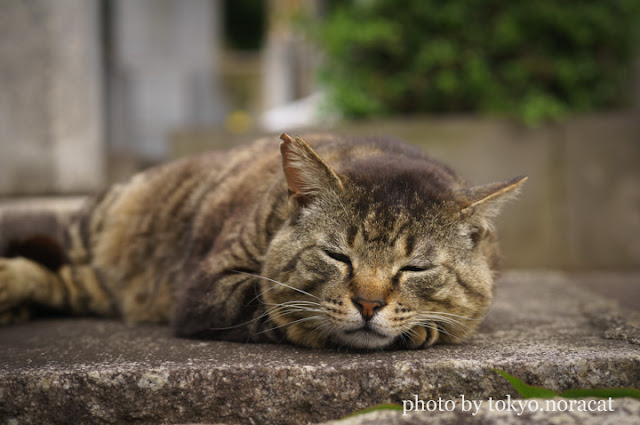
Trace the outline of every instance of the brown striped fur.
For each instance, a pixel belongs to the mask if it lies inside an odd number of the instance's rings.
[[[522,177],[481,187],[470,187],[449,168],[428,158],[419,150],[396,140],[374,138],[351,140],[323,133],[295,139],[283,134],[279,153],[271,137],[225,153],[211,153],[149,169],[97,196],[67,229],[63,253],[51,248],[47,240],[23,241],[17,251],[39,246],[40,258],[26,254],[0,260],[0,320],[9,321],[12,313],[32,305],[82,314],[122,317],[127,322],[170,322],[179,336],[262,342],[287,342],[310,347],[344,346],[365,349],[396,347],[418,348],[440,342],[457,342],[474,332],[491,302],[494,274],[499,260],[495,233],[491,224],[502,201],[511,196],[526,178]],[[42,252],[58,255],[53,263],[43,261]]]

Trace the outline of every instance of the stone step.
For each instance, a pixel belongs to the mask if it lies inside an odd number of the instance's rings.
[[[0,328],[0,423],[149,423],[301,424],[337,420],[360,409],[383,403],[401,403],[417,396],[422,400],[457,400],[463,395],[468,400],[502,399],[518,395],[507,382],[490,369],[498,368],[532,383],[561,392],[570,388],[640,387],[640,318],[614,302],[574,284],[565,274],[549,272],[509,272],[498,281],[496,301],[477,335],[461,345],[442,345],[419,351],[359,352],[302,349],[286,345],[265,345],[176,339],[166,326],[132,326],[104,319],[51,319]],[[462,412],[416,412],[404,417],[401,412],[377,412],[338,423],[459,423]],[[574,419],[574,423],[595,423],[605,417],[604,423],[629,423],[638,416],[640,401],[615,399],[616,412],[587,414],[588,420]],[[583,415],[579,412],[527,412],[528,423],[555,423],[561,413]],[[514,413],[480,411],[486,423],[520,422],[520,418]],[[602,273],[603,285],[608,277]]]
[[[0,199],[0,256],[4,253],[11,240],[34,234],[43,234],[60,241],[63,241],[63,228],[70,219],[82,206],[87,197],[77,197],[41,197]]]

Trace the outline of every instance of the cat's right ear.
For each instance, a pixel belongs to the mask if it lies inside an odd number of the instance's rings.
[[[298,137],[294,139],[284,133],[280,137],[282,141],[280,147],[283,169],[287,183],[290,197],[300,206],[305,206],[323,194],[334,192],[340,193],[344,190],[342,182],[336,174],[308,144]]]
[[[461,212],[463,216],[470,216],[475,214],[479,214],[487,218],[492,218],[496,216],[500,210],[503,203],[517,195],[522,185],[528,178],[527,176],[519,176],[505,181],[478,186],[463,190],[458,194],[464,200],[465,204]]]

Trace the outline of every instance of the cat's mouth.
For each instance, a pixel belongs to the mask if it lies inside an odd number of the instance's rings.
[[[337,339],[340,343],[345,343],[353,348],[366,349],[378,349],[383,348],[393,343],[394,337],[377,330],[368,323],[356,329],[342,330],[336,335]]]
[[[388,335],[386,335],[372,328],[369,324],[370,323],[366,323],[361,327],[356,329],[348,330],[343,331],[344,334],[349,335],[354,335],[359,334],[375,336],[382,338],[388,338]]]

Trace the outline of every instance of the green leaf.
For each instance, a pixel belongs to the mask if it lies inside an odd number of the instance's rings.
[[[355,412],[346,416],[341,419],[345,419],[360,415],[369,413],[374,411],[385,410],[397,410],[402,411],[403,409],[401,405],[397,404],[378,404],[380,405],[375,405]]]
[[[509,381],[517,392],[524,398],[550,398],[554,397],[575,398],[585,398],[589,397],[604,398],[620,398],[627,397],[640,399],[640,390],[629,388],[612,388],[590,389],[573,389],[565,391],[560,395],[551,390],[541,387],[528,385],[521,380],[505,372],[495,369],[491,369],[495,372],[499,374]]]
[[[574,389],[563,392],[560,396],[567,398],[584,398],[588,397],[607,398],[620,398],[627,397],[640,399],[640,390],[629,388],[603,388],[601,389]]]
[[[551,398],[559,396],[557,393],[544,387],[528,385],[521,380],[505,372],[495,369],[491,369],[495,372],[499,374],[509,381],[516,391],[524,398]]]

